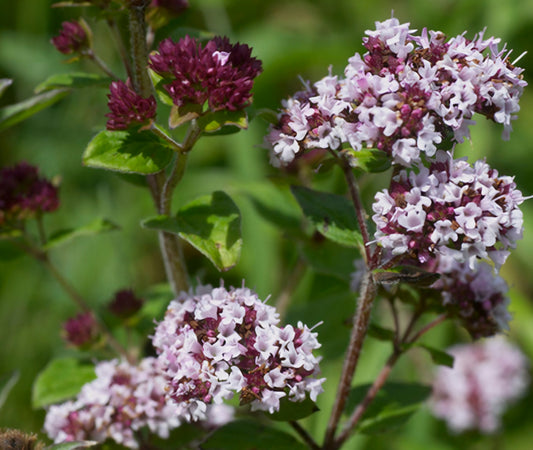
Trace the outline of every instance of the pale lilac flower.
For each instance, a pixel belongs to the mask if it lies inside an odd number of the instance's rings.
[[[471,344],[455,346],[448,350],[454,357],[454,368],[439,366],[433,385],[433,393],[430,402],[430,408],[436,417],[444,419],[452,432],[458,433],[467,430],[478,430],[483,433],[494,433],[500,428],[502,416],[509,404],[517,400],[524,394],[529,382],[528,371],[528,360],[522,352],[502,338],[498,337]]]
[[[237,393],[241,404],[251,404],[252,410],[264,410],[273,412],[279,409],[279,399],[286,397],[293,401],[302,401],[307,391],[314,401],[321,390],[322,379],[317,379],[319,358],[313,355],[312,351],[320,347],[315,334],[300,322],[297,327],[287,325],[281,329],[278,325],[280,319],[274,308],[260,301],[255,293],[244,287],[239,289],[219,287],[200,286],[194,291],[181,293],[179,297],[170,303],[164,318],[157,326],[152,342],[159,355],[158,359],[164,370],[168,386],[168,394],[185,413],[188,421],[204,420],[210,404],[220,404]]]
[[[433,159],[429,159],[429,168],[421,164],[413,170],[404,169],[392,178],[390,188],[376,194],[373,206],[373,219],[377,227],[375,235],[376,241],[393,256],[403,256],[404,264],[427,265],[441,257],[452,257],[459,263],[466,262],[472,270],[478,259],[491,259],[498,269],[505,260],[509,249],[515,247],[517,240],[521,238],[523,225],[522,214],[518,208],[524,199],[511,177],[501,176],[483,161],[477,161],[473,168],[465,159],[454,159],[451,153],[439,150]]]
[[[401,24],[395,17],[382,22],[376,22],[376,30],[367,30],[363,43],[368,52],[362,55],[356,54],[348,60],[343,77],[336,76],[331,73],[283,103],[278,123],[271,127],[265,141],[271,152],[271,161],[274,166],[288,166],[295,159],[319,147],[338,152],[350,145],[356,152],[364,148],[377,148],[389,154],[395,163],[407,166],[416,165],[424,155],[433,156],[439,144],[450,135],[456,143],[469,137],[469,127],[476,122],[471,118],[476,112],[504,126],[502,138],[507,139],[511,130],[511,123],[519,109],[518,102],[526,83],[522,76],[522,69],[514,67],[508,60],[510,52],[498,49],[499,38],[484,39],[482,31],[470,41],[462,35],[448,40],[442,32],[423,30],[419,36],[405,24]],[[357,166],[355,152],[352,163]]]
[[[81,391],[75,400],[52,406],[47,411],[44,428],[50,438],[56,443],[83,440],[94,440],[100,442],[110,439],[128,448],[139,448],[135,432],[146,426],[153,433],[162,438],[168,438],[170,430],[179,426],[184,417],[181,408],[166,397],[166,381],[155,358],[145,358],[137,367],[123,361],[116,360],[100,362],[95,366],[96,379],[84,385]]]

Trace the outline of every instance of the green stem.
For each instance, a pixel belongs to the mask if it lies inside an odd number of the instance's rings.
[[[133,79],[133,73],[131,65],[127,51],[121,34],[114,19],[108,17],[107,22],[109,27],[115,41],[116,42],[121,59],[126,71],[127,75],[130,80]]]
[[[114,80],[117,80],[118,78],[108,67],[94,52],[91,48],[85,52],[83,54],[92,61],[108,76]]]
[[[324,449],[334,448],[334,438],[340,418],[344,409],[361,351],[362,345],[366,336],[370,318],[370,314],[376,293],[376,288],[372,276],[372,272],[367,271],[363,277],[357,309],[354,319],[349,346],[346,353],[336,397],[327,428],[323,446]]]
[[[315,450],[319,450],[319,446],[318,445],[307,431],[296,421],[289,421],[289,423],[292,427],[304,441],[309,447],[310,449]]]

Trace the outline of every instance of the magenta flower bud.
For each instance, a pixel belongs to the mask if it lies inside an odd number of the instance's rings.
[[[109,309],[112,313],[118,317],[125,319],[130,317],[140,310],[143,304],[143,300],[135,296],[134,292],[130,289],[124,289],[116,292],[114,297],[112,301],[109,305]]]
[[[98,336],[98,327],[95,318],[91,312],[77,314],[77,316],[69,319],[64,323],[63,327],[65,335],[64,336],[66,341],[70,344],[76,347],[85,347],[93,344]]]
[[[130,87],[129,82],[115,81],[110,84],[110,90],[108,106],[111,112],[107,114],[108,120],[106,126],[108,130],[125,130],[132,126],[146,124],[156,116],[156,101],[154,96],[145,98],[138,94]]]
[[[174,15],[178,15],[185,11],[189,6],[188,0],[152,0],[150,7],[153,8],[162,8],[166,10]]]
[[[240,110],[249,104],[252,96],[251,91],[254,79],[261,71],[261,61],[251,57],[251,49],[246,45],[238,43],[232,46],[227,38],[216,37],[203,45],[187,35],[176,43],[169,39],[162,41],[159,47],[158,52],[150,56],[150,68],[165,78],[165,87],[176,106],[195,104],[203,106],[207,102],[211,111],[224,110]]]
[[[64,54],[70,54],[78,52],[88,47],[89,43],[87,34],[81,23],[76,21],[66,22],[68,21],[62,23],[62,28],[58,36],[52,38],[51,41],[58,51]]]
[[[12,167],[8,167],[0,169],[0,226],[25,219],[37,214],[45,212],[52,212],[58,208],[59,202],[57,188],[49,181],[38,176],[38,168],[25,162],[22,162]]]

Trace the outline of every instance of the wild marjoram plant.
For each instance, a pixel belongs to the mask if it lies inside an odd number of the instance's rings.
[[[272,122],[265,140],[272,164],[285,174],[307,167],[339,167],[346,181],[347,197],[296,186],[290,187],[317,239],[330,240],[352,250],[357,270],[352,276],[352,288],[358,292],[350,338],[332,410],[319,411],[314,402],[323,391],[317,333],[303,323],[282,325],[279,312],[247,287],[191,285],[181,246],[186,240],[223,272],[236,264],[241,250],[240,211],[228,195],[220,190],[172,212],[172,196],[185,171],[188,156],[203,135],[246,128],[253,84],[263,68],[249,47],[220,36],[203,41],[189,36],[155,42],[155,31],[189,6],[186,1],[94,0],[89,2],[110,27],[124,65],[124,80],[113,73],[95,53],[92,33],[86,20],[66,22],[52,43],[73,62],[86,57],[104,74],[76,74],[53,77],[40,88],[46,95],[4,114],[2,128],[10,126],[67,94],[74,87],[109,83],[107,127],[91,140],[82,157],[87,167],[145,176],[158,215],[144,221],[143,226],[157,230],[166,274],[175,297],[149,337],[155,352],[150,356],[138,348],[128,348],[51,262],[48,251],[70,235],[46,233],[42,217],[58,208],[58,187],[26,162],[0,170],[0,229],[3,235],[45,265],[79,307],[81,313],[64,324],[66,342],[87,352],[107,344],[116,359],[99,359],[94,366],[56,360],[43,371],[35,383],[36,404],[47,409],[44,430],[55,443],[50,449],[119,445],[131,448],[285,448],[338,449],[355,433],[364,431],[362,417],[379,426],[399,412],[371,414],[368,408],[385,385],[393,366],[427,332],[444,321],[457,320],[475,340],[506,332],[509,320],[507,286],[497,272],[522,234],[523,222],[519,206],[525,199],[510,176],[502,176],[485,162],[454,158],[453,145],[468,138],[474,112],[503,125],[503,138],[508,139],[525,83],[518,68],[509,61],[510,51],[498,49],[499,39],[480,33],[470,40],[463,35],[448,39],[443,33],[424,29],[418,34],[394,18],[376,24],[363,40],[367,53],[351,57],[342,77],[330,74],[284,101],[280,114],[265,114]],[[493,344],[482,351],[508,354],[505,377],[518,380],[496,402],[485,401],[482,414],[473,404],[454,402],[454,383],[437,382],[431,408],[456,431],[474,427],[488,433],[497,429],[504,404],[524,392],[526,361],[517,350],[497,350],[506,344]],[[348,406],[347,400],[367,333],[391,343],[392,353],[371,385],[360,393],[358,405]],[[372,234],[355,175],[389,171],[390,187],[374,194]],[[144,302],[131,291],[118,291],[108,309],[127,327]],[[393,329],[369,323],[373,305],[379,297],[390,305]],[[312,414],[323,415],[328,423],[323,437],[297,421]],[[453,366],[453,357],[444,351],[424,345],[438,365]],[[117,28],[117,16],[128,16],[130,43],[123,42]],[[110,221],[99,221],[80,230],[85,234],[116,228]],[[468,363],[460,363],[456,376],[468,387]],[[409,320],[400,325],[399,302],[408,304]],[[35,219],[39,236],[33,236],[27,224]],[[498,362],[487,364],[486,374],[498,370]],[[65,389],[56,379],[77,380]],[[289,427],[281,429],[271,420],[288,422]],[[465,351],[455,348],[452,353],[458,360]],[[5,439],[17,432],[10,429],[1,435]],[[157,113],[170,109],[168,117]]]

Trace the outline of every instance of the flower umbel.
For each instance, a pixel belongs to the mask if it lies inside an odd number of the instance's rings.
[[[230,44],[228,38],[216,37],[203,45],[193,38],[187,36],[176,42],[166,39],[160,43],[158,51],[150,56],[150,68],[164,78],[164,85],[175,105],[180,107],[191,104],[202,106],[207,103],[210,110],[214,111],[223,110],[238,110],[248,106],[252,97],[251,90],[254,78],[261,72],[261,62],[255,58],[251,57],[251,49],[245,44]]]
[[[304,325],[278,327],[279,318],[273,307],[264,304],[251,290],[244,288],[238,289],[214,288],[203,286],[190,293],[183,293],[169,305],[164,320],[157,326],[153,341],[169,384],[169,395],[187,411],[188,419],[193,421],[205,419],[207,406],[212,403],[218,404],[238,393],[242,404],[251,404],[253,410],[266,410],[273,412],[279,409],[281,398],[286,397],[293,401],[302,401],[308,391],[313,401],[322,390],[321,385],[324,379],[317,379],[319,358],[313,356],[312,351],[320,346],[314,333]]]
[[[528,384],[528,365],[526,357],[519,349],[506,342],[503,338],[497,337],[473,344],[461,345],[448,349],[454,357],[454,368],[439,366],[433,385],[433,392],[430,405],[434,415],[445,420],[451,431],[460,432],[475,428],[483,433],[492,433],[498,430],[502,415],[508,405],[523,395]]]
[[[105,115],[109,118],[106,126],[108,130],[125,130],[132,126],[146,124],[156,117],[156,102],[153,95],[147,98],[145,98],[136,93],[131,87],[129,82],[117,81],[113,81],[110,86],[110,90],[108,106],[111,111]]]

